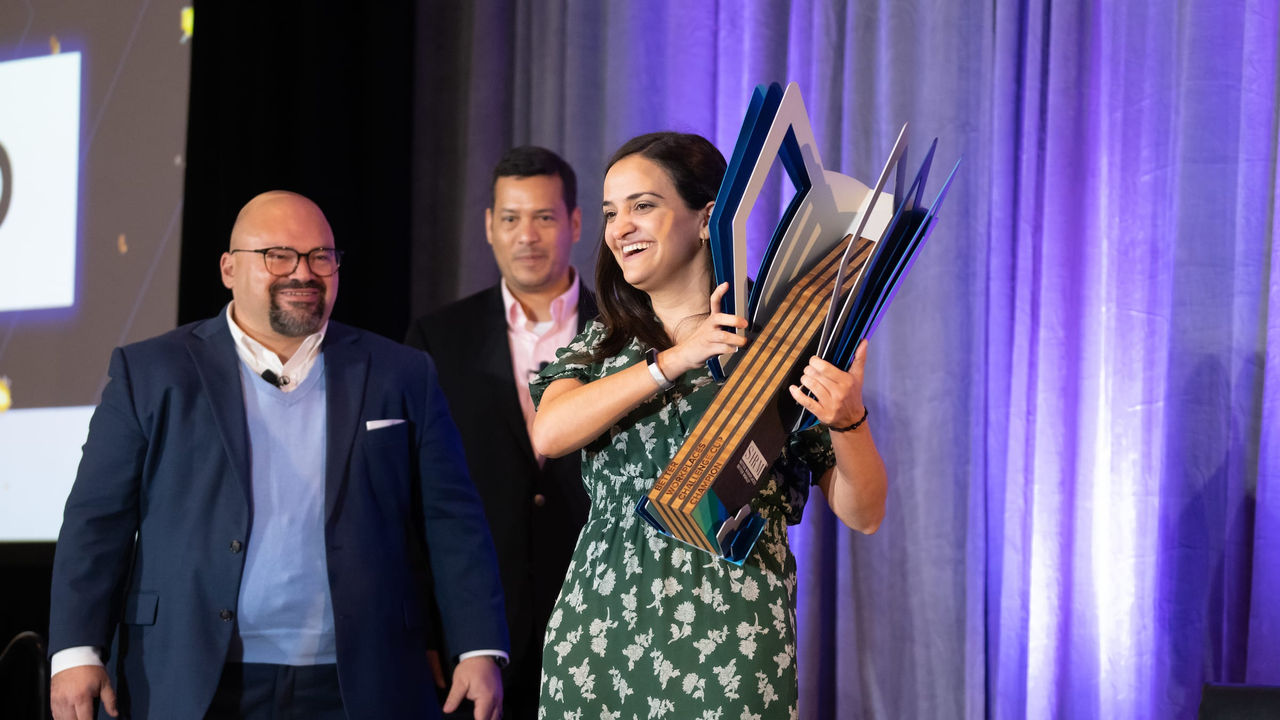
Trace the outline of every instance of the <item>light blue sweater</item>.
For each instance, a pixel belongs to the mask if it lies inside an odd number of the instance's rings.
[[[239,593],[236,622],[238,642],[234,640],[227,660],[300,666],[336,662],[334,620],[328,581],[324,528],[326,424],[326,397],[323,354],[319,356],[301,386],[286,394],[241,365],[241,376],[252,458],[252,489],[251,528],[245,547],[245,565]]]

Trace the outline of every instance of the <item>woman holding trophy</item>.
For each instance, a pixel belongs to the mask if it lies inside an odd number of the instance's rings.
[[[796,716],[795,623],[795,563],[787,543],[785,524],[798,522],[812,483],[819,486],[833,511],[848,527],[871,534],[883,519],[887,479],[871,433],[861,393],[866,346],[859,347],[848,373],[814,356],[805,368],[800,387],[789,387],[791,396],[823,424],[795,434],[762,482],[755,506],[767,523],[758,543],[741,568],[658,533],[635,514],[635,507],[665,468],[718,390],[705,365],[707,359],[743,348],[746,319],[719,311],[728,283],[714,288],[708,224],[726,164],[718,150],[701,136],[656,132],[627,141],[609,161],[603,192],[604,225],[595,281],[601,313],[530,386],[538,409],[532,432],[536,450],[551,457],[581,450],[583,481],[593,503],[546,634],[540,717],[557,720],[583,708],[593,717],[743,718]]]

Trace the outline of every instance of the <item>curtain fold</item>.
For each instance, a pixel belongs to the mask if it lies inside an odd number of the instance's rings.
[[[573,261],[589,279],[595,261],[603,162],[627,137],[661,128],[699,132],[730,154],[753,86],[795,79],[803,92],[826,167],[873,182],[902,122],[912,123],[911,164],[939,136],[930,194],[957,158],[964,158],[938,227],[872,339],[866,392],[873,431],[891,474],[888,516],[876,536],[858,536],[840,526],[816,495],[792,537],[799,559],[801,717],[990,718],[1194,717],[1203,681],[1280,683],[1280,372],[1280,295],[1277,202],[1280,197],[1280,16],[1271,0],[1106,3],[847,0],[735,3],[488,0],[442,15],[466,33],[444,40],[431,15],[419,19],[419,37],[436,38],[438,54],[419,49],[419,73],[415,187],[432,189],[414,215],[415,314],[495,281],[481,223],[495,159],[511,144],[541,143],[563,154],[578,170],[585,228]],[[749,226],[756,259],[790,187],[771,180]],[[431,96],[458,101],[438,108]]]

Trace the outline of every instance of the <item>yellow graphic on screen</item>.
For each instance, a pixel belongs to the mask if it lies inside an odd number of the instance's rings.
[[[0,376],[0,412],[5,412],[10,408],[12,403],[10,389],[10,382],[8,377],[4,376]]]
[[[179,43],[185,43],[192,38],[194,30],[194,8],[191,6],[181,8],[180,22],[182,33]]]
[[[51,35],[49,39],[50,50],[50,54],[55,55],[59,54],[61,49],[60,46],[60,42],[56,35]]]
[[[120,233],[117,238],[117,250],[119,254],[123,255],[127,253],[129,248],[128,247],[127,239],[125,233]]]

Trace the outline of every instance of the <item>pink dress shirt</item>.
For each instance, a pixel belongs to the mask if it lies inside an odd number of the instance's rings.
[[[508,338],[515,383],[527,430],[531,430],[534,414],[534,408],[527,384],[546,363],[553,361],[557,350],[568,345],[577,334],[578,317],[579,282],[575,273],[569,288],[550,303],[551,321],[536,324],[527,317],[522,306],[510,292],[504,280],[500,283],[504,303]],[[534,452],[540,465],[545,461],[545,457]]]

